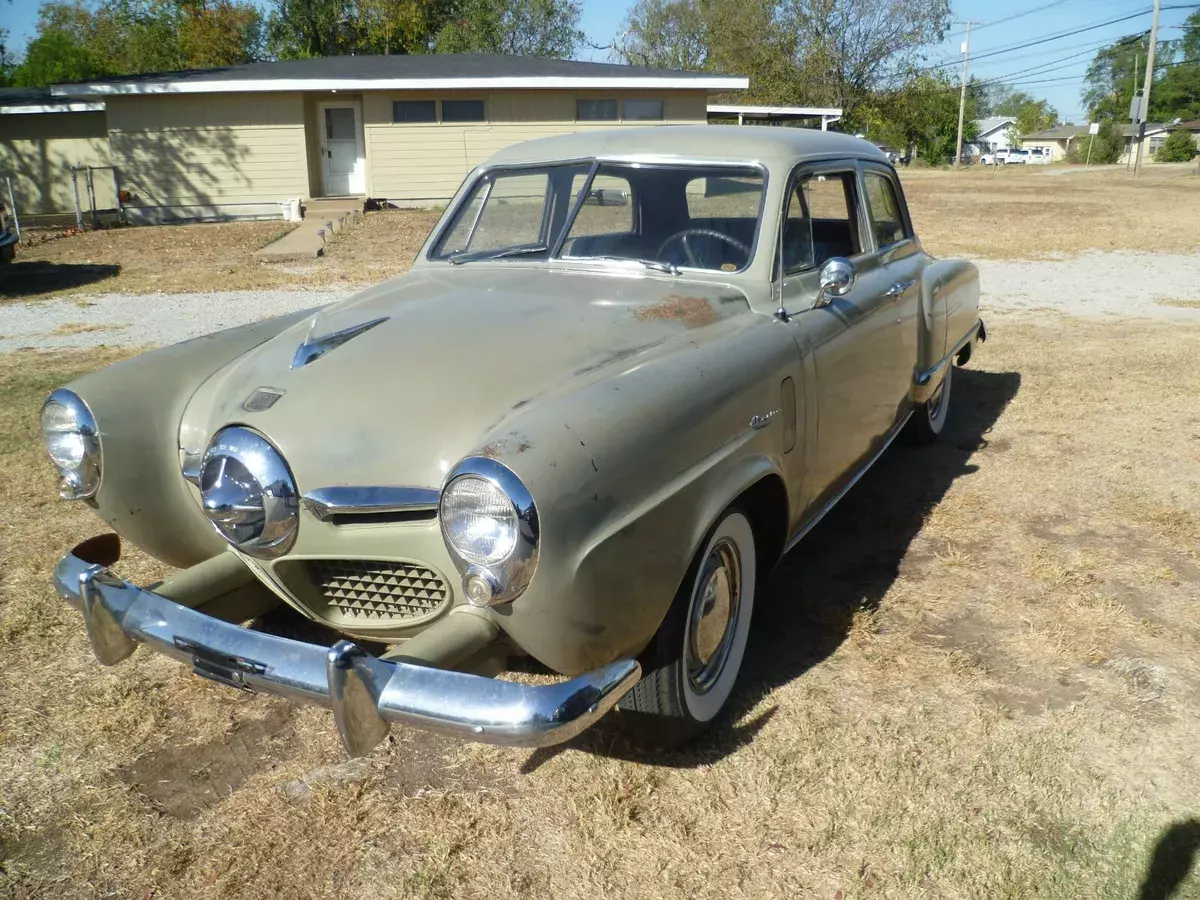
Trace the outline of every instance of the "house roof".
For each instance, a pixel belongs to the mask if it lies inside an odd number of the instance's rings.
[[[1089,133],[1090,125],[1060,125],[1053,128],[1023,136],[1022,141],[1037,140],[1050,140],[1073,139]],[[1120,137],[1131,137],[1135,132],[1135,126],[1129,123],[1113,125],[1116,132]],[[1169,130],[1169,126],[1158,123],[1145,123],[1146,134],[1151,134],[1163,131]]]
[[[74,102],[66,98],[53,96],[49,90],[33,88],[0,88],[0,114],[26,114],[101,111],[105,108],[104,103],[92,102]]]
[[[976,120],[975,124],[977,128],[979,137],[983,137],[1003,127],[1009,126],[1015,123],[1015,118],[1002,116],[994,116]]]
[[[398,90],[471,89],[612,89],[629,88],[706,90],[711,92],[749,88],[749,78],[742,76],[637,67],[614,64],[488,54],[423,54],[419,55],[343,56],[256,63],[198,70],[156,73],[52,86],[53,96],[80,97],[126,94],[194,93],[385,89]]]

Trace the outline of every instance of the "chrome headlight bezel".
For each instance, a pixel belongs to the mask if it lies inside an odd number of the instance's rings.
[[[80,396],[67,389],[58,389],[51,393],[41,407],[40,418],[44,442],[50,454],[50,437],[46,425],[46,412],[52,406],[64,407],[74,424],[74,429],[55,433],[78,435],[81,440],[82,449],[79,462],[73,465],[63,465],[51,455],[51,460],[60,474],[59,494],[64,499],[84,499],[93,497],[99,490],[102,478],[102,450],[99,432],[95,417]]]
[[[540,540],[540,529],[537,509],[531,494],[515,473],[503,464],[491,458],[473,456],[462,459],[446,477],[439,503],[439,523],[445,545],[462,578],[463,590],[468,602],[476,606],[489,606],[513,601],[527,589],[536,571]],[[511,549],[501,558],[493,560],[470,556],[464,552],[454,533],[455,524],[447,513],[446,502],[456,484],[461,484],[467,479],[476,479],[489,485],[501,493],[512,507],[516,532]]]
[[[203,456],[198,479],[202,509],[219,535],[241,552],[260,559],[271,559],[284,555],[294,544],[299,528],[299,493],[293,476],[281,453],[265,436],[245,426],[233,425],[221,429],[215,434]]]

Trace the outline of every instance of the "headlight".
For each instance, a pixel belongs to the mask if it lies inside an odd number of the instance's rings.
[[[200,490],[203,509],[219,534],[244,553],[261,558],[272,558],[285,554],[294,542],[298,527],[298,494],[292,475],[281,455],[264,437],[246,427],[234,426],[223,429],[215,435],[203,457],[200,474]]]
[[[472,605],[483,606],[514,600],[529,584],[536,566],[539,537],[537,513],[531,495],[513,472],[495,460],[482,457],[470,457],[460,462],[450,474],[441,496],[439,518],[444,539],[455,563],[463,577],[464,593]]]
[[[44,440],[50,457],[61,474],[60,495],[67,500],[93,497],[100,486],[101,470],[101,450],[98,430],[95,419],[81,398],[70,390],[60,389],[52,393],[43,406],[41,413],[41,422]]]

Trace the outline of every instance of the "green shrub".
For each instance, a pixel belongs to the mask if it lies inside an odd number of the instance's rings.
[[[1158,162],[1186,162],[1192,160],[1197,154],[1197,147],[1189,131],[1178,129],[1171,133],[1159,149],[1155,157]]]
[[[1116,163],[1122,154],[1126,140],[1119,135],[1111,123],[1102,123],[1098,133],[1094,135],[1086,134],[1073,141],[1066,156],[1068,162],[1083,163],[1089,160],[1089,145],[1091,149],[1089,161],[1093,164],[1105,164]]]

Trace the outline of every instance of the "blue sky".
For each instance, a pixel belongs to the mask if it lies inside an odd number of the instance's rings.
[[[1150,29],[1150,0],[1011,0],[1002,4],[991,0],[954,0],[955,19],[977,21],[972,38],[972,57],[1044,36],[1136,13],[1144,13],[1133,19],[1028,48],[972,61],[971,72],[986,80],[1013,75],[1010,80],[1035,96],[1047,98],[1066,121],[1085,121],[1079,100],[1082,78],[1094,49],[1125,35]],[[631,4],[619,1],[584,0],[582,25],[591,43],[607,46],[619,31]],[[13,50],[19,52],[34,31],[39,0],[11,0],[8,10],[0,0],[0,22],[11,31]],[[957,62],[947,70],[956,72],[963,29],[957,25],[945,44],[930,53],[930,63]],[[1179,38],[1179,26],[1191,10],[1165,10],[1160,17],[1161,38]],[[581,58],[607,60],[607,51],[584,50]],[[1165,0],[1164,5],[1175,5],[1189,0]],[[1017,15],[1052,3],[1048,9]],[[1042,66],[1041,72],[1018,74]]]

